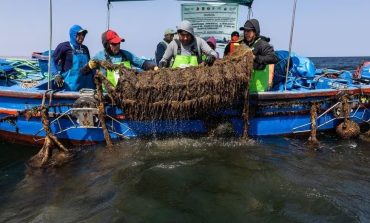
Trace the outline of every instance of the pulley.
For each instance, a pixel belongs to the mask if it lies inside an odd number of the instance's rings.
[[[98,112],[97,105],[98,107],[98,102],[95,98],[94,92],[89,92],[91,93],[81,93],[81,95],[73,104],[72,114],[77,120],[77,122],[80,126],[85,127],[92,127],[97,126],[98,122]]]

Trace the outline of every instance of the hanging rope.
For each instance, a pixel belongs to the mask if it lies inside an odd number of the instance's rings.
[[[99,120],[101,123],[104,136],[105,139],[107,144],[107,148],[110,150],[113,150],[113,144],[109,133],[106,125],[105,116],[104,100],[103,96],[102,81],[102,74],[99,70],[99,74],[94,76],[94,80],[97,88],[97,95],[99,103],[98,106],[98,114]]]
[[[297,0],[294,0],[293,10],[292,19],[291,30],[290,34],[289,47],[289,52],[287,62],[286,73],[284,89],[286,92],[287,88],[288,78],[289,73],[290,61],[291,55],[291,51],[293,39],[294,28],[295,20],[295,16]]]
[[[317,138],[317,115],[318,111],[317,110],[319,109],[319,105],[317,103],[313,103],[311,107],[310,111],[311,127],[310,136],[308,140],[309,144],[309,146],[313,147],[317,147],[319,144],[319,142]]]
[[[68,161],[72,158],[72,153],[58,140],[56,136],[53,135],[50,128],[49,113],[49,108],[46,106],[41,106],[38,110],[40,113],[44,131],[45,131],[45,135],[44,144],[40,151],[34,156],[29,160],[28,165],[32,167],[41,168],[47,167],[58,166]],[[55,148],[60,152],[53,155],[53,149]]]
[[[50,90],[52,86],[51,83],[51,71],[52,55],[51,56],[52,48],[52,31],[53,33],[52,26],[52,0],[49,0],[49,20],[49,44],[48,61],[48,82],[47,89]]]

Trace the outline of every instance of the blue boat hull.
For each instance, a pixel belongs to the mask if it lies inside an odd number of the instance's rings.
[[[284,135],[310,131],[311,127],[310,122],[310,107],[313,101],[320,104],[322,113],[317,120],[318,131],[333,129],[343,120],[335,115],[335,111],[328,110],[339,101],[334,98],[340,92],[336,90],[314,90],[307,92],[265,92],[251,95],[249,125],[248,134],[253,137],[276,135]],[[126,119],[123,111],[116,107],[106,104],[106,112],[109,117],[106,121],[110,135],[113,140],[146,136],[196,134],[207,134],[216,124],[230,123],[237,136],[242,136],[244,123],[242,117],[242,104],[214,113],[210,113],[206,119],[184,120],[170,120],[136,121]],[[20,89],[16,91],[0,86],[0,136],[12,141],[37,144],[42,143],[45,133],[42,128],[41,118],[36,115],[30,118],[20,113],[26,109],[30,109],[41,104],[43,97],[46,97],[45,101],[50,102],[44,90],[32,89]],[[103,142],[105,140],[102,129],[97,126],[80,126],[73,115],[63,115],[70,109],[72,104],[81,96],[78,92],[56,92],[52,97],[49,113],[51,117],[51,130],[60,140],[76,144],[87,144]],[[351,102],[352,108],[350,119],[358,123],[370,122],[369,103],[370,87],[361,89],[346,89],[347,94],[354,95]],[[16,115],[16,119],[10,119]]]

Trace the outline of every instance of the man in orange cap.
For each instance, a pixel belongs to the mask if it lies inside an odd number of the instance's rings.
[[[143,70],[148,70],[155,69],[156,65],[146,60],[140,58],[130,52],[126,50],[122,50],[120,46],[121,42],[126,41],[118,35],[115,31],[111,30],[106,30],[102,35],[102,42],[104,49],[96,54],[92,60],[90,60],[88,64],[90,69],[94,69],[97,68],[96,64],[93,60],[101,60],[99,61],[105,60],[110,62],[114,64],[123,64],[127,68],[132,69],[134,65],[134,67],[139,68]],[[119,74],[114,71],[107,70],[102,69],[102,73],[106,74],[108,80],[115,86],[118,82]]]

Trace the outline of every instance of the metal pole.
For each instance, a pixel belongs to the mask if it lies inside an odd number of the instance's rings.
[[[293,38],[294,26],[295,20],[295,16],[297,0],[294,0],[293,11],[292,20],[291,29],[289,45],[289,51],[287,65],[286,71],[286,75],[284,88],[285,92],[287,87],[287,82],[289,71],[290,61],[291,55],[291,51]]]
[[[52,44],[52,0],[49,0],[49,14],[50,12],[49,18],[50,16],[49,25],[49,47],[48,64],[48,90],[52,89],[51,88],[51,64],[52,56],[51,58]]]
[[[252,7],[250,6],[248,6],[248,20],[250,20],[252,12]]]
[[[110,27],[110,1],[108,0],[107,3],[107,31]]]

